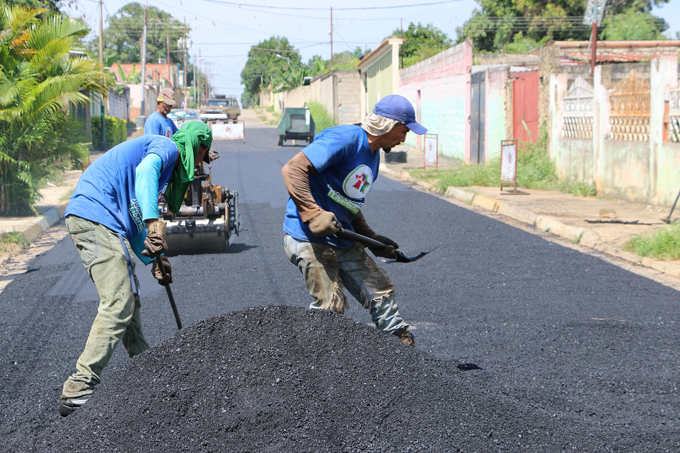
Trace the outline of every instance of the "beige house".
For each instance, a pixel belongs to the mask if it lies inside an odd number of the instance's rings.
[[[400,82],[399,61],[400,47],[406,40],[395,37],[391,37],[382,42],[380,46],[366,56],[359,62],[358,67],[360,71],[362,84],[361,109],[361,117],[372,111],[376,103],[382,98],[388,95],[400,93]]]

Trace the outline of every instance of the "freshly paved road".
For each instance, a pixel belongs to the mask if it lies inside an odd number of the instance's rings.
[[[474,363],[482,369],[465,372],[468,387],[511,400],[523,407],[590,426],[599,437],[588,450],[603,450],[603,439],[615,439],[616,449],[631,451],[678,451],[680,447],[680,399],[677,392],[680,367],[679,292],[601,261],[382,177],[378,180],[365,205],[365,217],[375,230],[396,240],[408,254],[441,246],[429,256],[413,264],[384,264],[396,284],[401,314],[414,325],[418,349],[440,359]],[[249,128],[246,142],[221,142],[214,144],[223,154],[213,165],[213,181],[239,191],[242,231],[227,254],[172,257],[174,280],[172,287],[185,327],[209,317],[259,305],[305,306],[310,302],[298,270],[287,261],[282,245],[282,221],[287,197],[279,170],[301,147],[276,147],[275,128]],[[0,295],[0,451],[27,441],[61,421],[56,410],[61,384],[71,371],[83,346],[97,306],[97,295],[68,236],[37,260]],[[136,269],[142,285],[144,330],[152,346],[176,334],[175,322],[163,289],[154,282],[147,268]],[[361,323],[371,323],[367,313],[354,300],[347,316]],[[122,347],[116,353],[103,379],[128,359]]]

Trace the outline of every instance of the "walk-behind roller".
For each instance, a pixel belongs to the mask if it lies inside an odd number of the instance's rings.
[[[171,213],[164,202],[159,203],[159,214],[167,223],[167,255],[172,256],[183,254],[226,253],[233,240],[233,235],[239,236],[240,222],[240,216],[238,210],[238,192],[224,187],[211,184],[210,167],[202,161],[195,169],[194,181],[190,184],[179,213]],[[220,156],[216,151],[210,150],[211,162]]]

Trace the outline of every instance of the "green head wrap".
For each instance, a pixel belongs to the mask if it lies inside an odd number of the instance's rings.
[[[165,193],[165,199],[168,204],[168,209],[174,213],[178,213],[185,195],[187,188],[194,178],[195,158],[201,144],[210,149],[213,139],[212,132],[209,126],[199,121],[193,121],[185,124],[173,135],[172,140],[178,146],[180,160],[179,164],[173,172],[169,183]]]

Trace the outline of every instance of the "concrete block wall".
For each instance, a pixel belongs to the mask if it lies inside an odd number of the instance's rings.
[[[594,185],[599,194],[629,201],[671,207],[679,189],[678,170],[680,166],[680,144],[663,141],[665,105],[669,98],[671,89],[678,86],[678,61],[676,56],[655,58],[650,62],[627,67],[641,74],[649,74],[650,84],[650,132],[648,141],[615,140],[608,138],[610,130],[610,83],[616,80],[619,69],[596,66],[593,81],[594,94],[593,103],[593,139],[576,139],[564,138],[561,133],[564,119],[563,100],[573,75],[566,71],[559,71],[550,75],[549,92],[549,123],[550,155],[560,176],[565,179]]]
[[[335,119],[336,124],[351,124],[360,122],[362,120],[360,99],[362,95],[362,86],[360,72],[357,70],[345,70],[341,71],[336,71],[336,87],[337,97]]]
[[[347,124],[356,123],[361,120],[361,78],[358,70],[334,70],[334,71],[315,77],[309,85],[300,87],[290,91],[278,93],[273,93],[271,89],[261,91],[260,96],[260,106],[266,108],[273,105],[276,112],[280,108],[279,98],[283,101],[283,107],[303,107],[310,102],[317,102],[323,105],[336,124]]]
[[[110,91],[107,100],[107,111],[109,116],[126,120],[130,120],[130,90],[126,87],[120,95],[117,91]]]

